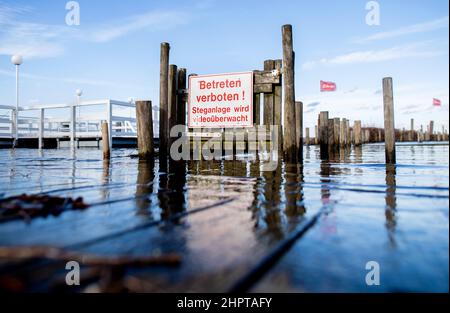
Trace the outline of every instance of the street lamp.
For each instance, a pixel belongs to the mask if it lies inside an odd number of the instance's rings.
[[[19,108],[19,67],[23,62],[23,57],[20,55],[13,55],[11,59],[11,62],[15,65],[16,69],[16,108],[13,119],[14,125],[14,134],[13,147],[16,147],[18,142],[19,130],[18,120]]]
[[[75,104],[73,106],[72,104],[71,113],[71,131],[70,129],[71,135],[71,146],[74,150],[75,146],[76,132],[76,110],[77,106],[79,106],[81,102],[81,97],[83,93],[81,89],[77,89],[75,93],[76,93],[77,99]]]

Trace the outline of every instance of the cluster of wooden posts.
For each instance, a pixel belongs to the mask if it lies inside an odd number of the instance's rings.
[[[324,111],[319,114],[318,122],[314,129],[314,137],[309,127],[305,128],[305,134],[304,143],[306,146],[313,145],[320,145],[322,144],[329,145],[332,149],[345,147],[353,145],[357,146],[368,143],[380,143],[384,142],[385,131],[384,128],[370,127],[366,127],[362,126],[362,122],[359,120],[354,121],[352,127],[349,120],[345,118],[329,118],[329,112]],[[422,124],[419,131],[414,129],[414,119],[411,119],[411,130],[401,129],[395,129],[395,142],[415,142],[438,141],[449,141],[449,135],[446,129],[443,127],[441,132],[433,132],[434,121],[430,121],[425,132]],[[322,133],[327,135],[321,141],[320,136],[320,129],[322,129]]]
[[[278,141],[277,151],[283,152],[285,161],[291,163],[302,161],[303,145],[320,145],[322,157],[328,157],[329,152],[339,148],[343,148],[353,145],[358,146],[366,143],[385,142],[386,152],[386,163],[395,163],[395,141],[415,141],[448,140],[448,134],[443,129],[442,133],[434,134],[434,123],[431,121],[426,132],[414,130],[414,120],[411,120],[411,127],[409,131],[395,129],[394,120],[394,104],[392,82],[392,78],[383,78],[384,129],[369,127],[363,128],[361,121],[356,120],[351,128],[349,119],[330,118],[328,112],[320,112],[317,125],[315,129],[315,136],[311,137],[310,129],[306,127],[303,137],[303,103],[295,100],[295,73],[294,69],[295,53],[293,49],[292,25],[283,25],[282,30],[282,37],[283,59],[265,60],[263,71],[254,71],[254,129],[263,126],[267,128],[273,126],[277,127]],[[174,125],[186,125],[188,86],[187,70],[169,63],[170,44],[162,42],[160,60],[159,149],[160,159],[168,160],[171,146],[176,138],[171,137],[170,131]],[[136,108],[138,147],[140,159],[154,159],[154,154],[152,107],[152,101],[136,101]],[[227,146],[227,140],[231,140],[233,145],[237,144],[238,139],[249,138],[249,130],[241,129],[234,129],[234,138],[221,137],[222,145]],[[110,158],[109,145],[104,139],[104,158]],[[107,133],[108,127],[104,124],[103,131],[103,138],[109,138]],[[224,134],[224,129],[214,129],[210,131]],[[192,134],[193,130],[188,130],[186,126],[185,131]],[[250,144],[244,139],[244,146]],[[189,146],[195,150],[194,143]]]
[[[278,128],[279,140],[279,150],[283,151],[286,161],[296,161],[303,155],[302,116],[302,104],[295,101],[294,72],[294,55],[291,25],[283,25],[282,32],[283,60],[265,60],[263,71],[254,71],[254,125],[259,127],[261,115],[263,119],[263,125],[269,127],[275,124]],[[177,66],[169,63],[170,44],[162,42],[160,60],[160,104],[159,154],[160,158],[167,159],[170,152],[170,147],[175,139],[170,136],[170,131],[174,125],[186,125],[186,104],[188,96],[187,86],[188,80],[186,69]],[[139,158],[143,159],[150,159],[154,157],[154,150],[151,107],[151,101],[136,101]],[[249,136],[248,131],[241,129],[234,129],[235,138],[226,138],[236,144],[237,138],[241,138],[242,132]],[[282,122],[282,94],[284,98],[284,122]],[[262,98],[264,102],[263,112],[260,112],[260,104]],[[223,132],[223,130],[213,130],[211,132],[218,131]],[[228,144],[225,139],[224,145]],[[284,125],[284,132],[281,126]],[[189,74],[193,76],[197,74]]]

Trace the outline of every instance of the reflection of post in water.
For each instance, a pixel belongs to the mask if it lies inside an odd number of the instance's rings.
[[[102,199],[105,200],[109,199],[110,193],[109,189],[110,175],[110,159],[105,159],[103,160],[102,177],[102,184],[103,188],[101,189]]]
[[[138,168],[136,188],[136,206],[138,210],[138,215],[150,216],[149,208],[151,204],[151,200],[148,196],[152,195],[153,189],[153,183],[155,175],[154,172],[154,162],[143,160],[138,161]]]
[[[340,146],[339,151],[339,161],[342,163],[348,163],[350,154],[350,148],[349,148],[346,146]]]
[[[285,167],[285,212],[289,222],[294,222],[293,225],[300,219],[302,218],[306,211],[304,206],[303,195],[303,185],[304,181],[303,170],[303,164],[286,164]]]
[[[330,165],[328,161],[324,160],[321,161],[320,170],[321,191],[321,200],[323,205],[328,205],[330,201],[330,189],[329,184],[331,180],[329,179],[330,175]]]
[[[360,146],[354,146],[354,163],[363,163],[362,148],[362,146],[358,145]]]
[[[396,213],[396,209],[397,205],[396,200],[396,166],[393,164],[386,164],[386,198],[385,196],[386,204],[385,214],[386,218],[386,227],[388,231],[388,235],[390,240],[393,245],[395,245],[395,241],[394,234],[397,222]]]
[[[266,225],[268,229],[278,236],[282,236],[282,230],[283,218],[280,206],[281,206],[281,197],[280,193],[282,168],[279,162],[275,170],[276,171],[265,171],[262,173],[263,181],[263,202],[260,211],[263,221]]]
[[[72,166],[71,170],[71,178],[72,188],[75,188],[76,178],[76,151],[75,147],[71,147],[70,149],[71,151],[71,155],[72,163],[71,161]]]
[[[160,175],[159,180],[158,198],[162,212],[161,214],[163,219],[169,218],[174,214],[182,212],[186,210],[186,201],[185,197],[186,189],[186,161],[177,161],[169,160],[169,175]]]
[[[243,177],[247,176],[247,167],[246,162],[237,160],[224,160],[223,163],[223,175],[225,176],[238,177]]]
[[[359,164],[363,163],[362,150],[362,146],[360,145],[358,146],[354,146],[354,152],[353,163],[358,164]],[[364,172],[363,168],[358,166],[358,167],[355,168],[355,173],[359,175],[363,175],[364,173]]]

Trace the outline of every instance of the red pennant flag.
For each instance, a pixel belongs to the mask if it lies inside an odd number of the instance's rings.
[[[441,106],[441,100],[434,98],[433,99],[433,106]]]
[[[322,81],[320,81],[320,91],[323,92],[327,92],[336,91],[336,83],[332,82]]]

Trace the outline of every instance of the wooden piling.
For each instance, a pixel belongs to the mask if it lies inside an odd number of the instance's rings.
[[[319,123],[318,128],[319,126],[319,138],[320,150],[321,158],[328,158],[328,112],[320,112],[319,117]]]
[[[273,89],[271,93],[264,93],[264,125],[267,127],[271,127],[269,126],[274,125],[274,98]],[[275,61],[273,60],[265,60],[264,63],[264,70],[267,71],[271,71],[275,69]]]
[[[274,125],[276,125],[278,129],[278,145],[279,151],[281,151],[283,142],[282,116],[282,79],[281,77],[279,84],[274,85],[273,111],[273,115]],[[279,59],[274,61],[274,69],[279,71],[281,74],[282,68],[282,61],[283,60]]]
[[[296,123],[296,143],[298,152],[299,160],[301,160],[303,153],[303,102],[297,101],[299,102],[295,102]]]
[[[103,155],[103,159],[107,160],[110,159],[110,152],[109,133],[109,129],[108,124],[107,122],[103,122],[102,125],[102,141]]]
[[[310,128],[306,128],[305,131],[305,143],[308,147],[310,144]]]
[[[430,136],[429,134],[430,139],[428,140],[433,141],[434,139],[434,121],[430,121],[429,130]]]
[[[334,119],[328,119],[328,141],[327,139],[328,144],[328,148],[332,150],[335,146],[334,145],[334,129],[335,131],[334,124]]]
[[[341,148],[345,147],[346,143],[346,139],[345,137],[346,133],[345,130],[346,120],[344,117],[340,123],[339,128],[339,145]]]
[[[153,160],[154,155],[153,132],[152,101],[136,101],[136,110],[137,128],[137,132],[138,150],[139,158],[143,160]]]
[[[170,132],[173,127],[177,124],[177,99],[178,101],[177,92],[177,84],[178,76],[177,78],[178,70],[177,65],[169,64],[168,91],[168,121],[169,119],[168,126],[168,136],[169,136],[167,149],[170,151],[170,145],[174,142],[175,138],[170,137]]]
[[[359,121],[354,121],[353,134],[354,140],[354,144],[355,146],[359,146],[362,144],[361,125],[361,121],[357,120]]]
[[[340,143],[340,118],[334,118],[334,145],[337,147],[339,147]]]
[[[254,125],[256,126],[260,125],[260,114],[261,108],[260,110],[261,102],[261,96],[259,93],[255,93],[257,94],[254,94]]]
[[[283,63],[284,85],[284,124],[283,147],[286,161],[293,162],[297,159],[296,143],[295,102],[295,83],[293,47],[292,30],[292,25],[284,25],[282,28]]]
[[[166,156],[168,152],[169,136],[168,118],[169,118],[168,86],[169,78],[169,59],[170,45],[167,43],[161,43],[160,66],[160,105],[159,146],[159,153],[161,157]]]
[[[184,68],[180,68],[177,75],[178,79],[177,84],[177,119],[176,123],[180,125],[186,125],[186,99],[187,77],[187,70]]]
[[[318,145],[319,143],[319,129],[317,125],[315,125],[315,136],[314,141],[315,145]]]
[[[395,131],[394,112],[393,89],[392,78],[388,77],[383,79],[383,91],[384,113],[385,139],[385,158],[387,164],[396,164],[395,138]]]
[[[347,118],[345,127],[346,129],[346,144],[347,146],[351,146],[352,141],[350,125],[350,122]]]

